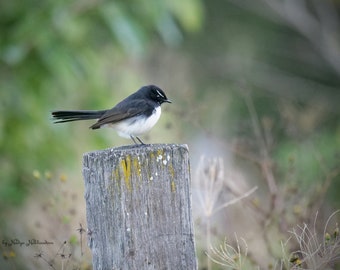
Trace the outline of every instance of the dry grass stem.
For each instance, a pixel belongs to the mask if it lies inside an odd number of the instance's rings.
[[[248,248],[246,241],[242,238],[240,238],[241,242],[242,240],[243,248],[241,248],[239,240],[235,232],[235,234],[236,248],[235,248],[227,243],[227,239],[218,247],[220,248],[211,247],[210,249],[211,253],[206,253],[210,260],[211,260],[215,263],[228,268],[235,269],[243,269],[243,268],[245,261],[246,256],[247,258]]]

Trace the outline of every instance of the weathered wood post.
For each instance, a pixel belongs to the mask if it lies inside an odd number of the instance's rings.
[[[83,171],[85,183],[85,192],[89,246],[92,251],[93,270],[182,269],[188,270],[197,269],[195,251],[191,205],[189,155],[187,145],[160,145],[127,146],[84,154]]]

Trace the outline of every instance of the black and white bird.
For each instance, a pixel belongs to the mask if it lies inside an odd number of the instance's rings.
[[[138,136],[143,134],[151,129],[156,124],[160,117],[161,113],[161,104],[165,102],[170,103],[171,102],[160,88],[154,85],[148,85],[142,87],[136,92],[132,94],[120,102],[111,109],[105,110],[78,110],[54,111],[52,112],[53,120],[57,123],[69,122],[73,121],[94,119],[98,119],[97,122],[90,126],[91,129],[98,129],[102,127],[109,127],[114,128],[121,137],[131,138],[136,145],[137,143],[135,137],[141,144],[145,144]]]

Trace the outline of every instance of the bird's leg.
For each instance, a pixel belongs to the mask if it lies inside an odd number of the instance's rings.
[[[133,136],[131,134],[130,137],[136,145],[138,144],[135,140]]]
[[[136,136],[137,140],[143,145],[145,145],[145,144],[140,138]]]
[[[134,137],[135,136],[130,135],[130,137],[136,145],[139,145],[139,143],[136,142],[135,138],[140,142],[140,145],[145,145],[145,144],[140,138],[136,136]]]

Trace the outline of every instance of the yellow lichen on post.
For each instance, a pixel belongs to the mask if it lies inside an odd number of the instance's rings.
[[[111,179],[109,180],[116,181],[120,179],[119,167],[117,166],[112,170],[111,175]],[[113,183],[111,183],[108,188],[114,192],[115,192],[114,190],[115,184]],[[119,185],[120,187],[120,182]]]
[[[161,156],[162,158],[164,151],[162,149],[158,149],[157,152],[157,157]]]
[[[175,176],[174,168],[173,167],[172,162],[169,162],[168,169],[170,176],[171,174],[171,179],[173,180]]]
[[[138,157],[134,157],[133,160],[133,166],[136,171],[137,174],[140,178],[141,174],[141,167],[140,162]]]
[[[171,177],[171,192],[175,192],[176,190],[176,185],[174,177],[175,179],[175,173],[172,162],[169,162],[168,164],[168,168],[169,174]]]
[[[130,180],[131,176],[131,159],[130,155],[127,155],[126,158],[121,160],[120,164],[124,175],[124,179],[126,187],[129,190],[131,190],[131,184]]]
[[[149,153],[150,157],[151,160],[155,158],[155,156],[153,152],[151,152]]]
[[[171,180],[171,192],[175,192],[176,190],[176,184],[174,180]]]

